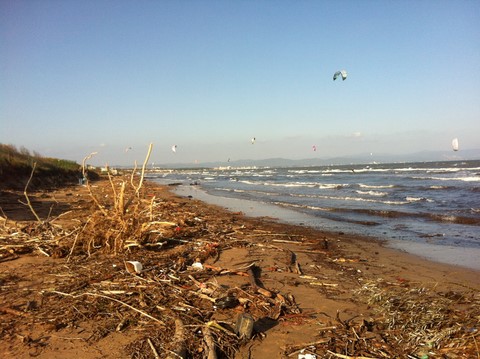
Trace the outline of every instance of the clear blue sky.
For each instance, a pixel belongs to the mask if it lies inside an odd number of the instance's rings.
[[[280,157],[295,159],[371,153],[402,154],[425,150],[448,150],[453,137],[459,137],[461,149],[480,148],[480,1],[356,1],[108,1],[46,0],[40,1],[0,0],[0,142],[25,147],[43,155],[80,161],[92,151],[99,151],[90,163],[128,165],[143,161],[149,142],[155,143],[151,161],[157,163],[183,162],[187,163]],[[346,69],[349,77],[344,81],[332,81],[334,71]],[[178,145],[176,154],[171,149],[173,144]]]

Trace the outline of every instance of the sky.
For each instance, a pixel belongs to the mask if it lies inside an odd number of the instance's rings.
[[[405,1],[355,0],[323,1],[241,0],[237,1],[177,0],[150,1],[94,0],[0,0],[0,142],[26,148],[44,156],[81,161],[90,153],[97,152],[89,161],[95,165],[131,165],[144,162],[149,144],[154,143],[150,162],[161,164],[175,163],[200,164],[207,162],[247,159],[286,158],[291,159],[324,158],[362,154],[408,154],[420,151],[450,150],[452,139],[458,137],[461,149],[480,149],[480,1],[446,0]],[[345,69],[348,79],[333,81],[333,73]]]

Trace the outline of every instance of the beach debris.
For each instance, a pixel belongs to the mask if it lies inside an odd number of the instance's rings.
[[[238,299],[234,296],[228,296],[220,298],[219,298],[215,300],[215,306],[220,309],[233,308],[239,305],[240,303]]]
[[[256,292],[257,292],[269,298],[273,296],[272,292],[262,287],[264,286],[260,284],[259,283],[257,279],[257,275],[260,271],[259,267],[255,265],[251,265],[248,269],[247,271],[252,289]]]
[[[143,269],[143,265],[140,262],[136,261],[126,261],[125,264],[126,270],[130,273],[137,273],[137,274],[141,273]]]
[[[201,262],[195,261],[197,262],[192,263],[191,267],[194,269],[199,270],[203,270],[204,268],[203,264]]]
[[[183,322],[180,318],[175,318],[175,331],[173,339],[173,350],[170,350],[169,355],[167,355],[167,359],[171,359],[186,358],[187,356],[185,330]]]
[[[236,322],[235,331],[239,338],[241,339],[245,339],[249,340],[252,337],[254,324],[254,319],[250,314],[246,313],[242,313],[238,315]]]
[[[210,329],[208,326],[204,326],[202,330],[203,330],[204,338],[204,344],[205,342],[204,348],[206,352],[205,358],[208,359],[217,359],[218,357],[216,351],[216,347],[214,338]]]
[[[287,268],[289,272],[293,272],[297,274],[302,275],[303,273],[297,260],[297,256],[294,252],[290,250],[286,250],[286,260]],[[293,270],[292,268],[293,265]]]
[[[158,353],[155,347],[150,338],[148,338],[147,341],[151,349],[155,359],[159,359],[161,358]]]
[[[347,73],[346,70],[341,70],[334,73],[333,78],[334,82],[337,78],[341,77],[343,82],[347,77]]]
[[[304,353],[305,351],[305,349],[302,349],[298,355],[298,359],[315,359],[318,357],[314,354],[308,353]]]

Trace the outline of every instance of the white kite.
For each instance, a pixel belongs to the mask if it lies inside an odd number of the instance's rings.
[[[254,144],[256,140],[256,139],[254,136],[251,140],[251,143]]]
[[[334,81],[339,77],[341,76],[343,82],[347,77],[347,73],[346,70],[339,70],[341,71],[337,71],[333,76],[333,79]]]
[[[177,145],[173,145],[171,148],[172,151],[175,152],[176,152]]]
[[[459,149],[459,143],[458,138],[454,138],[452,141],[452,147],[453,151],[458,151]]]

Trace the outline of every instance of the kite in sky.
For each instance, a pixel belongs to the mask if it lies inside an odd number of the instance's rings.
[[[339,77],[341,76],[342,77],[342,81],[343,81],[347,78],[347,74],[346,70],[340,70],[342,71],[338,71],[334,74],[333,79],[334,81]]]
[[[176,152],[177,145],[173,145],[171,148],[172,151],[175,152]]]
[[[452,147],[453,151],[458,151],[459,149],[459,143],[458,138],[454,138],[452,141]]]
[[[254,144],[256,140],[256,139],[254,136],[251,140],[251,143]]]

